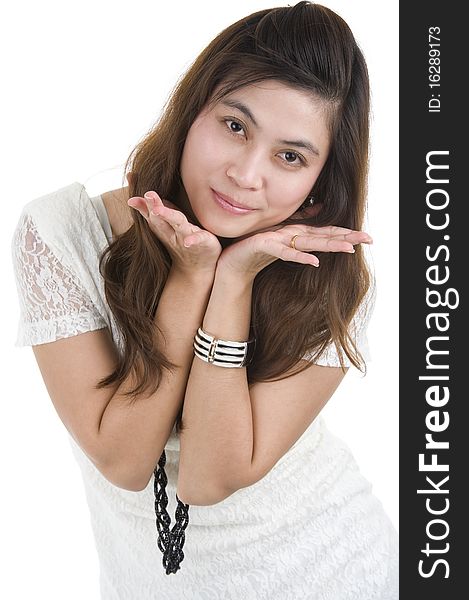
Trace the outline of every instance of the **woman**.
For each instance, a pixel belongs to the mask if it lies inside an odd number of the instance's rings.
[[[352,365],[364,370],[366,323],[370,313],[371,281],[361,247],[372,240],[362,229],[365,206],[368,149],[369,85],[365,61],[346,23],[330,9],[306,1],[292,6],[259,11],[228,27],[204,50],[178,84],[158,125],[130,154],[125,168],[129,185],[91,199],[78,182],[26,204],[14,235],[13,248],[22,313],[18,345],[31,344],[51,399],[69,433],[72,447],[82,470],[101,567],[101,592],[104,599],[196,598],[397,599],[397,534],[345,444],[328,431],[319,413]]]

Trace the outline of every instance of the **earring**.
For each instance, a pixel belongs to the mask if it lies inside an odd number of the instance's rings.
[[[303,210],[304,209],[309,208],[313,206],[315,201],[315,198],[313,194],[310,194],[305,200],[302,205]]]

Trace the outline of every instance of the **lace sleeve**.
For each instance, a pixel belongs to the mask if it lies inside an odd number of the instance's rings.
[[[65,267],[56,257],[40,237],[30,216],[26,214],[19,220],[11,241],[12,258],[20,308],[20,318],[15,346],[24,346],[41,344],[106,327],[106,321],[93,304],[74,273]]]

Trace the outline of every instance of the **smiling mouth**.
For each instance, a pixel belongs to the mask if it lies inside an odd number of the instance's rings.
[[[221,194],[212,189],[212,192],[217,203],[223,208],[229,212],[236,214],[244,214],[252,212],[258,209],[251,208],[241,205],[228,197]]]

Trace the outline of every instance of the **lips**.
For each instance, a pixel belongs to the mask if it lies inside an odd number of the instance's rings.
[[[230,197],[223,194],[217,191],[212,189],[213,192],[223,200],[228,203],[232,206],[236,208],[238,208],[246,210],[257,210],[253,208],[235,201]]]

